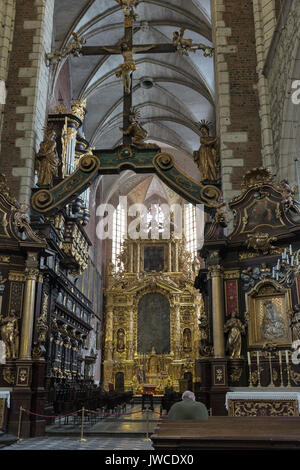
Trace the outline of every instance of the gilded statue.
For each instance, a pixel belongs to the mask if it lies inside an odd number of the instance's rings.
[[[262,330],[263,338],[270,340],[276,339],[277,338],[281,338],[286,336],[286,329],[283,318],[280,314],[276,309],[272,301],[264,301],[265,312],[263,317],[262,326]]]
[[[138,5],[140,0],[115,0],[120,6],[123,10],[124,16],[127,17],[133,17],[135,21],[138,17],[134,10]]]
[[[204,56],[207,57],[212,57],[214,49],[201,43],[197,44],[194,44],[192,39],[186,39],[183,37],[185,32],[185,28],[183,26],[180,30],[180,32],[176,31],[173,34],[173,43],[176,47],[179,54],[188,56],[190,51],[195,53],[198,50],[203,50],[204,52]]]
[[[120,43],[120,52],[123,56],[124,62],[116,73],[116,77],[118,78],[122,77],[123,81],[125,94],[130,94],[131,90],[131,81],[132,83],[131,77],[133,72],[137,70],[137,67],[134,60],[134,54],[137,49],[130,46],[128,42],[123,39]],[[138,48],[139,51],[147,51],[152,49],[153,45],[152,45],[142,47],[140,45]],[[106,51],[115,53],[115,48],[105,47]]]
[[[123,329],[119,329],[117,333],[117,351],[119,352],[123,352],[125,348],[125,334]]]
[[[2,316],[0,318],[0,324],[1,340],[5,343],[6,349],[6,359],[15,359],[18,357],[19,337],[18,321],[15,315],[15,311],[11,310],[9,314],[6,317]]]
[[[217,181],[219,177],[219,153],[218,142],[217,137],[213,137],[209,136],[209,127],[207,123],[201,123],[199,129],[201,133],[200,141],[201,145],[198,151],[194,151],[194,159],[199,169],[202,176],[202,181],[206,180],[213,181]]]
[[[58,158],[56,146],[57,146],[56,139],[56,133],[52,128],[47,128],[46,131],[44,140],[41,142],[39,151],[36,155],[36,167],[38,178],[38,186],[47,186],[52,185],[53,177],[57,177],[58,175],[59,158]]]
[[[122,128],[120,128],[124,135],[129,135],[132,139],[132,145],[133,145],[139,149],[143,149],[150,148],[158,149],[159,147],[154,144],[150,143],[148,144],[143,141],[147,138],[148,133],[147,132],[137,121],[135,112],[131,111],[129,115],[129,119],[130,123],[128,128],[125,130]]]
[[[229,320],[225,323],[224,328],[224,332],[228,334],[226,349],[230,358],[241,358],[242,334],[245,334],[245,327],[242,323],[236,316],[238,315],[233,311]]]
[[[298,304],[294,306],[295,310],[291,321],[292,339],[293,341],[300,340],[300,305]]]
[[[185,328],[183,332],[183,349],[187,351],[191,349],[191,332],[189,328]]]

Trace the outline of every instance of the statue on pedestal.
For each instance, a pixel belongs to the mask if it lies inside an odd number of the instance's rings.
[[[225,333],[229,332],[227,340],[226,349],[228,352],[230,358],[240,358],[241,356],[242,334],[246,333],[245,332],[245,327],[240,320],[236,318],[237,314],[233,311],[229,320],[225,323],[224,328]]]
[[[213,137],[209,136],[209,124],[205,121],[201,121],[199,124],[199,129],[201,133],[200,143],[201,143],[199,150],[194,152],[194,159],[199,169],[202,176],[202,181],[206,180],[211,181],[217,181],[219,178],[219,153],[218,142],[217,137]]]
[[[36,155],[36,167],[38,178],[38,186],[48,186],[52,185],[53,177],[58,176],[58,172],[59,160],[57,153],[56,146],[56,133],[52,128],[47,128],[46,131],[44,140],[40,143],[40,147],[39,151]]]
[[[0,325],[1,339],[4,343],[6,347],[6,359],[16,359],[18,356],[19,340],[19,336],[18,321],[15,315],[14,310],[11,310],[9,314],[6,317],[2,316],[0,318]]]

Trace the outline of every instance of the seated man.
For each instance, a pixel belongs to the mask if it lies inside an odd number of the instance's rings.
[[[193,392],[189,391],[185,391],[182,396],[182,401],[177,403],[173,404],[168,414],[168,419],[173,420],[208,420],[208,412],[206,407],[203,403],[195,401],[195,396]]]

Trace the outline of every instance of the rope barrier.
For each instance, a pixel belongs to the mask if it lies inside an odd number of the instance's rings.
[[[23,409],[23,410],[25,413],[39,417],[50,418],[60,418],[74,415],[80,412],[82,410],[80,409],[78,410],[68,414],[60,415],[43,415],[32,412],[33,411]]]

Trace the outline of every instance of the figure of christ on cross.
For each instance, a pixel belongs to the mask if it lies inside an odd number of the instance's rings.
[[[133,21],[137,16],[134,9],[138,4],[139,0],[115,0],[123,10],[124,16],[124,38],[119,41],[118,45],[114,46],[102,45],[104,46],[83,46],[85,41],[77,39],[76,43],[77,47],[74,55],[78,56],[78,47],[80,47],[80,53],[85,56],[94,55],[103,55],[105,56],[115,54],[123,56],[124,62],[120,66],[116,74],[118,78],[122,77],[124,90],[123,119],[123,144],[127,146],[132,144],[137,146],[137,142],[140,148],[146,148],[151,145],[143,144],[143,142],[147,137],[147,132],[136,120],[136,115],[133,119],[132,94],[132,74],[137,68],[134,58],[134,54],[149,53],[178,53],[188,55],[188,51],[204,50],[204,57],[212,56],[213,48],[202,44],[193,44],[192,40],[183,38],[185,28],[181,28],[180,32],[175,32],[173,38],[173,43],[157,44],[133,45]],[[47,55],[50,62],[53,55],[56,57],[57,53],[53,52]],[[69,48],[67,54],[74,54]],[[61,56],[65,56],[64,51]],[[155,144],[151,146],[155,149]]]

